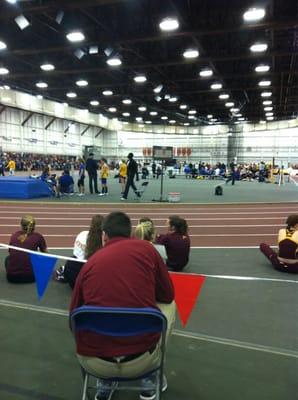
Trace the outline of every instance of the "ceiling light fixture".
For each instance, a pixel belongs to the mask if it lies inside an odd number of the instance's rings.
[[[192,109],[193,110],[189,110],[188,113],[188,114],[193,115],[197,113],[197,111]]]
[[[272,112],[269,112],[265,113],[266,118],[267,117],[270,117],[274,115],[274,113]]]
[[[88,81],[84,80],[78,80],[77,82],[76,80],[76,85],[80,87],[86,87],[88,85]]]
[[[138,110],[142,112],[144,112],[148,109],[144,106],[140,106],[139,108],[138,106]]]
[[[118,57],[114,57],[112,58],[111,58],[106,61],[108,65],[113,66],[120,66],[122,63],[121,59]]]
[[[236,113],[240,111],[239,108],[232,108],[229,110],[233,113]]]
[[[168,120],[168,117],[166,116],[162,116],[161,119],[164,120]]]
[[[30,22],[26,19],[24,15],[21,15],[17,16],[14,20],[21,30],[23,30],[29,26],[30,24]]]
[[[186,126],[190,126],[190,123],[187,122],[182,125]]]
[[[219,97],[219,99],[224,100],[229,99],[230,95],[229,97],[229,94],[221,94],[217,97]]]
[[[109,110],[107,111],[114,113],[117,111],[117,108],[113,107],[111,107],[107,109]]]
[[[98,106],[100,104],[99,101],[95,100],[91,100],[93,101],[90,101],[90,105],[94,106]]]
[[[264,81],[261,81],[257,84],[262,87],[267,87],[271,85],[271,81],[267,80],[262,80]]]
[[[243,19],[248,22],[258,21],[264,18],[265,14],[265,9],[261,8],[249,8],[243,15]]]
[[[0,75],[6,75],[10,72],[9,71],[8,69],[4,67],[0,67]]]
[[[48,87],[48,84],[45,82],[37,82],[36,85],[38,88],[42,88],[43,89]]]
[[[77,48],[74,52],[74,55],[80,60],[83,56],[84,58],[85,53],[84,51],[78,48],[78,50]]]
[[[152,124],[152,121],[148,120],[144,122],[146,123],[144,124]]]
[[[44,64],[40,65],[40,68],[45,71],[51,71],[55,69],[55,66],[52,64]]]
[[[224,106],[229,108],[234,107],[235,103],[234,105],[234,102],[227,102],[224,104],[226,105]]]
[[[126,112],[125,112],[121,114],[125,117],[129,117],[130,115],[130,113]]]
[[[153,92],[157,94],[158,94],[162,91],[163,87],[163,85],[161,84],[159,85],[153,89]]]
[[[188,49],[186,50],[185,50],[183,54],[184,58],[189,59],[197,58],[199,55],[199,51],[196,49]]]
[[[274,118],[273,116],[272,116],[268,116],[266,119],[270,121],[275,119]]]
[[[143,117],[137,117],[135,118],[137,122],[141,122],[143,119]]]
[[[209,77],[213,75],[213,71],[209,68],[206,68],[202,70],[199,73],[199,75],[202,77]]]
[[[176,97],[171,97],[167,100],[172,103],[174,102],[177,102],[178,98]]]
[[[213,115],[212,114],[208,114],[207,117],[208,119],[213,118]]]
[[[128,99],[124,99],[123,98],[122,103],[126,105],[130,105],[132,102],[132,100]]]
[[[187,105],[183,104],[182,105],[181,104],[179,108],[182,110],[186,109],[189,107]]]
[[[89,54],[91,55],[98,54],[99,51],[98,46],[94,45],[93,45],[89,47]]]
[[[268,46],[266,43],[257,43],[253,44],[250,48],[251,52],[263,52],[267,50]]]
[[[268,105],[271,105],[272,104],[272,100],[266,100],[261,103],[266,106]]]
[[[268,65],[260,64],[262,65],[259,65],[255,67],[255,71],[259,73],[264,72],[268,72],[270,70],[270,66]]]
[[[213,90],[218,90],[222,88],[222,84],[218,82],[211,84],[210,88]]]
[[[160,22],[159,26],[162,31],[166,31],[167,32],[175,30],[179,28],[179,23],[177,19],[176,18],[172,18],[168,17],[166,18],[165,18]]]
[[[147,79],[145,75],[139,75],[134,77],[134,81],[137,83],[143,83],[147,81]]]
[[[171,124],[175,124],[176,122],[176,120],[169,120],[170,125]]]
[[[105,96],[109,96],[113,95],[113,92],[110,90],[106,90],[101,93]]]
[[[272,92],[268,92],[270,91],[266,92],[262,92],[261,94],[261,97],[271,97],[272,96]]]
[[[272,111],[273,109],[273,107],[269,106],[268,107],[264,107],[264,111],[268,112],[266,111]]]
[[[153,116],[157,116],[158,114],[158,112],[154,111],[150,112],[150,115]]]
[[[5,1],[11,4],[16,4],[17,0],[7,0]]]
[[[72,31],[66,35],[67,39],[72,42],[80,42],[84,40],[85,38],[84,34],[80,31]]]
[[[3,50],[7,48],[7,46],[5,42],[1,41],[0,42],[0,50]]]
[[[77,94],[73,92],[70,92],[65,95],[69,98],[73,98],[77,97]]]
[[[193,115],[188,115],[188,119],[195,119],[195,116]]]

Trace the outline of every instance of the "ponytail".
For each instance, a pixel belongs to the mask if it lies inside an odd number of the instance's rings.
[[[31,215],[27,215],[22,218],[21,223],[22,232],[23,232],[18,238],[19,241],[23,243],[32,232],[34,231],[35,227],[35,220]]]

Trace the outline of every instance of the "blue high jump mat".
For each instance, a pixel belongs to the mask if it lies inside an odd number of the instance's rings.
[[[27,177],[4,176],[6,177],[0,177],[0,198],[19,199],[26,199],[44,197],[48,197],[52,196],[52,192],[47,183],[38,179],[34,179]]]

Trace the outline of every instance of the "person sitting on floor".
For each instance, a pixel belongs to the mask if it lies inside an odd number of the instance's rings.
[[[104,247],[93,255],[83,267],[78,277],[73,293],[70,307],[70,311],[85,305],[109,307],[121,307],[142,308],[150,307],[161,310],[168,320],[167,335],[167,340],[170,335],[174,325],[175,315],[174,288],[166,267],[158,253],[149,242],[131,238],[131,219],[123,212],[113,212],[105,218],[103,225],[103,237]],[[124,377],[141,376],[153,369],[160,357],[159,335],[154,334],[148,334],[135,337],[111,337],[103,336],[89,332],[82,332],[77,335],[77,357],[83,368],[92,374],[109,377],[118,376]],[[109,399],[110,391],[98,389],[95,400]],[[157,394],[144,388],[139,399],[154,399]],[[166,390],[166,379],[163,383],[163,389]],[[121,357],[121,369],[118,362]]]
[[[162,258],[165,263],[167,259],[167,257],[166,250],[164,245],[157,244],[153,244],[156,238],[156,234],[155,229],[153,222],[150,218],[142,218],[137,226],[136,225],[135,232],[135,237],[142,240],[146,240],[152,243],[153,245],[159,253]]]
[[[44,168],[40,177],[41,180],[47,183],[47,184],[52,191],[53,195],[56,195],[57,197],[57,187],[56,176],[55,174],[53,175],[50,174],[50,170],[48,166],[44,167]]]
[[[157,236],[156,243],[164,245],[166,249],[167,255],[167,261],[166,263],[169,269],[175,271],[182,271],[187,264],[189,260],[190,246],[190,239],[188,233],[188,226],[186,220],[178,216],[174,215],[169,217],[167,221],[168,225],[168,233]]]
[[[83,231],[78,234],[74,242],[73,257],[79,259],[77,260],[82,260],[81,262],[68,260],[64,267],[59,268],[56,272],[56,280],[69,283],[70,287],[73,289],[75,285],[76,280],[79,273],[85,263],[83,260],[88,260],[94,253],[102,247],[102,229],[103,217],[100,215],[95,215],[92,219],[89,231]]]
[[[264,243],[260,243],[260,249],[261,251],[271,263],[275,269],[284,272],[298,273],[298,261],[297,257],[298,249],[298,214],[288,216],[286,223],[286,228],[280,229],[278,235],[278,254],[268,245]]]
[[[8,281],[12,283],[30,283],[35,281],[35,279],[29,254],[25,252],[13,249],[9,249],[9,256],[5,260],[6,276]],[[34,218],[30,215],[26,215],[21,220],[21,230],[16,232],[11,236],[9,244],[13,246],[35,251],[39,250],[42,252],[47,252],[47,247],[46,242],[43,236],[35,231],[35,227],[36,223]]]
[[[58,179],[58,196],[59,198],[61,194],[73,194],[74,186],[74,181],[72,177],[71,178],[70,173],[68,169],[65,169],[63,172],[62,176]]]

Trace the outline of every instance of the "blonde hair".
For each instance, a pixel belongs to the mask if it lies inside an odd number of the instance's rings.
[[[35,220],[32,215],[27,215],[21,218],[21,226],[23,233],[17,238],[21,241],[19,242],[24,242],[30,234],[34,231],[35,227]]]
[[[155,240],[155,229],[154,225],[152,221],[145,221],[138,224],[135,229],[135,237],[142,240],[146,240],[151,242]]]

